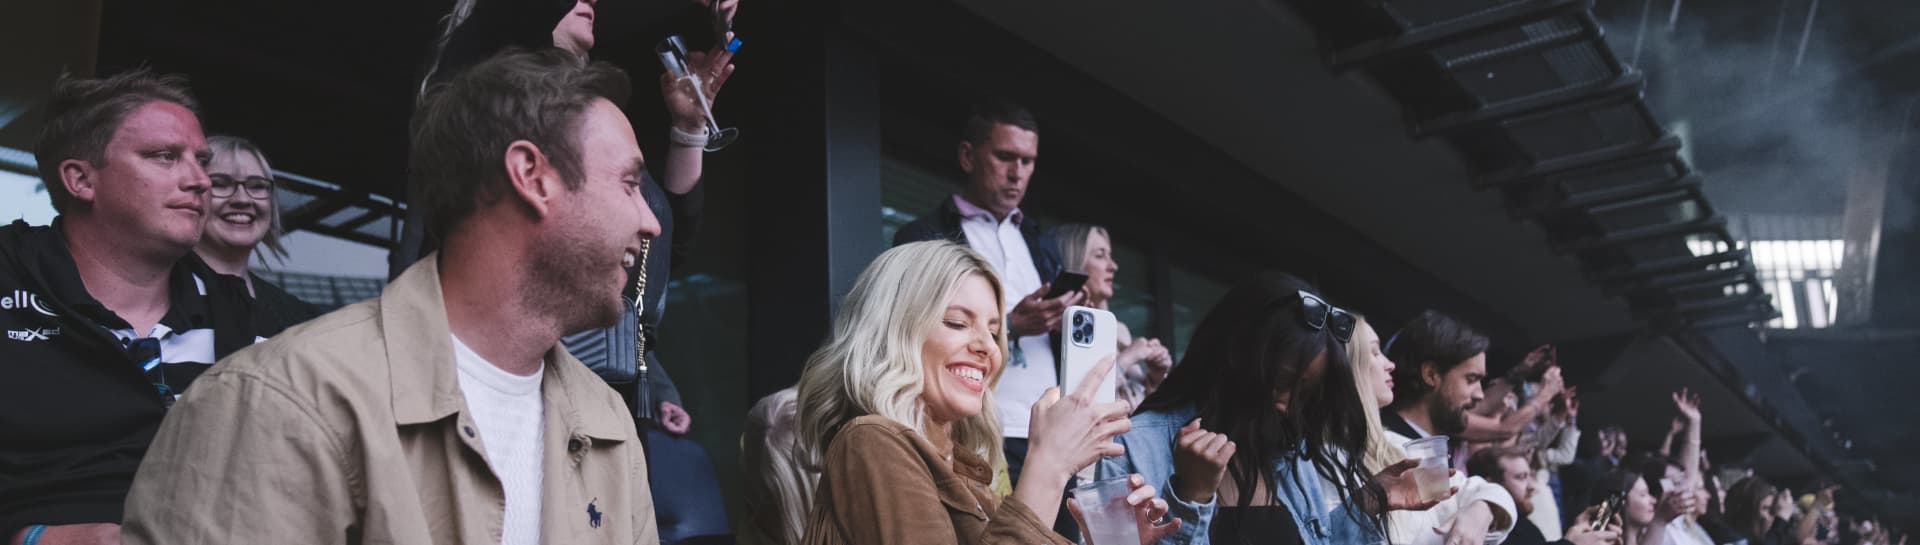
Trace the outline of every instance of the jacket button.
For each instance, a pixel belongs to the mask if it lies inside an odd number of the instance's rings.
[[[568,443],[567,448],[570,453],[576,453],[582,449],[582,442],[578,439],[570,439]]]
[[[464,426],[463,428],[466,435],[471,438],[475,436],[475,430],[470,426]]]

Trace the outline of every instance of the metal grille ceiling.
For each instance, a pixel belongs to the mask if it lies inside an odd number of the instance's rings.
[[[1291,4],[1319,32],[1327,65],[1336,72],[1363,72],[1403,105],[1408,131],[1416,139],[1439,139],[1460,154],[1479,188],[1501,191],[1512,218],[1536,222],[1547,231],[1553,250],[1574,257],[1597,285],[1626,301],[1635,318],[1663,330],[1765,321],[1777,315],[1756,279],[1750,255],[1737,244],[1701,190],[1700,182],[1679,154],[1680,141],[1664,129],[1641,99],[1643,77],[1620,61],[1602,39],[1602,30],[1586,0],[1366,2],[1299,2]],[[1717,249],[1697,256],[1694,247]]]

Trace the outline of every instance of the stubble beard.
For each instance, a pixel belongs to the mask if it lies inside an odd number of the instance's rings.
[[[528,266],[530,283],[522,294],[526,307],[555,320],[566,334],[616,325],[621,317],[623,300],[617,291],[609,294],[603,291],[608,282],[604,271],[619,270],[620,250],[601,248],[582,232],[568,231],[537,247]]]

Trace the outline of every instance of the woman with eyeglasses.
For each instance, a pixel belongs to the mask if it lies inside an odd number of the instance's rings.
[[[208,213],[205,217],[204,232],[194,251],[213,271],[242,278],[254,298],[253,317],[259,335],[271,335],[319,315],[318,309],[250,272],[249,265],[254,259],[257,248],[263,245],[275,256],[283,260],[289,255],[279,239],[283,235],[272,173],[268,160],[258,146],[243,138],[221,135],[206,138],[213,156],[206,169],[210,180]]]
[[[1412,479],[1367,479],[1362,457],[1347,454],[1370,452],[1363,400],[1358,396],[1346,349],[1355,325],[1354,316],[1325,302],[1308,283],[1289,275],[1269,275],[1235,287],[1206,316],[1195,331],[1183,360],[1133,416],[1133,429],[1119,438],[1126,455],[1100,461],[1100,479],[1138,473],[1158,488],[1183,527],[1160,543],[1376,544],[1382,541],[1380,506],[1387,505],[1389,488],[1404,491]]]

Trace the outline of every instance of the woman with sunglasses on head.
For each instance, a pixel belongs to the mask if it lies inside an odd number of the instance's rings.
[[[1360,454],[1369,452],[1363,400],[1358,397],[1346,350],[1355,325],[1353,315],[1326,303],[1306,282],[1289,275],[1266,275],[1234,288],[1210,311],[1196,329],[1184,359],[1133,416],[1133,429],[1118,440],[1126,447],[1125,456],[1103,459],[1097,468],[1101,479],[1137,473],[1158,487],[1183,527],[1160,543],[1221,543],[1372,544],[1380,542],[1383,525],[1380,506],[1388,505],[1389,488],[1404,492],[1412,486],[1411,479],[1368,479]]]
[[[243,279],[254,299],[253,320],[259,335],[269,336],[319,315],[319,309],[250,272],[249,264],[255,261],[256,250],[263,245],[275,256],[284,260],[288,254],[280,239],[283,235],[272,170],[263,152],[249,140],[233,136],[215,135],[206,139],[213,156],[206,169],[210,180],[208,213],[204,220],[204,232],[194,251],[214,271]]]

